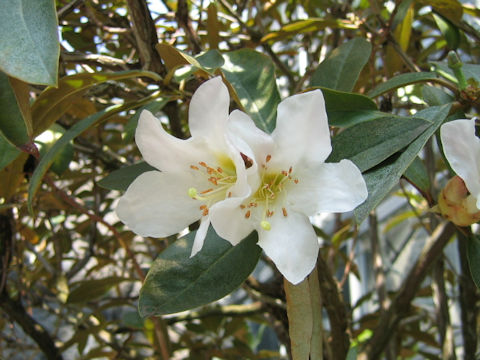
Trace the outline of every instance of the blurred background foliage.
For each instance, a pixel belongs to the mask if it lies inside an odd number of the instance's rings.
[[[15,0],[0,5],[0,32],[5,45],[0,45],[1,125],[0,153],[0,358],[21,359],[213,359],[251,359],[288,358],[290,348],[282,280],[267,258],[238,290],[223,301],[178,314],[141,319],[137,311],[139,289],[150,264],[176,237],[161,239],[141,238],[126,229],[112,212],[116,201],[136,172],[127,172],[110,183],[106,175],[142,160],[133,139],[139,108],[147,108],[160,117],[168,130],[178,138],[188,138],[187,111],[192,92],[214,72],[218,54],[247,48],[264,55],[251,61],[252,74],[256,65],[268,60],[274,70],[265,83],[276,80],[282,98],[314,86],[366,95],[373,99],[375,105],[356,99],[368,109],[377,109],[392,116],[410,116],[430,105],[453,104],[450,113],[478,115],[480,71],[477,64],[480,57],[480,3],[452,0],[259,1],[63,0],[34,2]],[[323,243],[319,265],[320,284],[325,303],[325,358],[336,359],[355,358],[358,343],[376,347],[370,358],[475,359],[477,344],[478,292],[470,276],[466,255],[467,239],[459,237],[443,251],[454,230],[440,228],[447,239],[428,264],[432,266],[420,278],[419,291],[408,295],[409,278],[405,276],[428,236],[434,237],[439,218],[429,211],[446,179],[447,168],[432,138],[375,212],[366,213],[361,227],[356,227],[353,214],[316,219],[318,234]],[[446,63],[451,49],[458,53],[468,82],[463,85]],[[354,124],[342,122],[341,105],[337,104],[333,135]],[[49,29],[36,32],[27,27],[37,16]],[[396,323],[387,332],[374,337],[380,321]],[[8,44],[19,49],[18,59],[6,57]],[[384,316],[392,302],[398,312]],[[25,27],[15,20],[24,15]],[[345,75],[358,72],[358,80]],[[246,106],[239,98],[233,106]],[[60,44],[54,36],[57,25]]]

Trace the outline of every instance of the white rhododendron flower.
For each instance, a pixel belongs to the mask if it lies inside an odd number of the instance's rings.
[[[146,172],[137,177],[121,198],[116,209],[117,216],[132,230],[142,236],[163,237],[178,233],[197,220],[201,220],[200,227],[197,232],[192,250],[192,256],[201,249],[210,223],[210,217],[219,203],[226,198],[234,199],[238,197],[242,199],[251,195],[251,190],[246,176],[258,178],[256,164],[249,162],[253,155],[247,145],[240,140],[234,140],[227,132],[227,123],[241,111],[228,112],[230,101],[228,91],[221,78],[217,77],[202,84],[194,94],[189,107],[189,126],[192,137],[186,140],[175,138],[164,130],[159,120],[146,110],[141,113],[135,136],[136,142],[146,162],[160,171]]]
[[[239,113],[228,125],[230,130],[244,140],[254,152],[253,163],[258,165],[259,177],[249,175],[248,180],[253,191],[245,197],[240,196],[228,198],[217,204],[216,211],[210,217],[212,224],[218,235],[228,240],[234,245],[239,242],[253,230],[257,230],[259,237],[258,244],[273,261],[287,280],[294,284],[301,282],[314,269],[319,249],[318,239],[308,217],[321,212],[344,212],[352,210],[367,199],[367,188],[360,171],[353,162],[346,160],[336,163],[324,163],[331,150],[330,135],[323,96],[320,89],[290,97],[281,102],[278,107],[276,128],[270,136],[255,127],[251,119],[243,113]]]
[[[470,193],[466,200],[467,205],[471,213],[480,211],[480,140],[475,134],[475,120],[460,119],[445,123],[441,128],[441,139],[445,156],[454,172],[464,181],[466,187]]]

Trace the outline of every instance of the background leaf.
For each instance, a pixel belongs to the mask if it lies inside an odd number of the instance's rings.
[[[264,55],[249,49],[244,49],[236,51],[230,52],[223,55],[225,62],[221,69],[227,79],[235,91],[241,104],[246,112],[260,129],[270,133],[275,128],[276,114],[276,109],[280,99],[275,80],[275,69],[271,60]]]
[[[471,238],[465,239],[467,242],[467,256],[472,278],[479,289],[480,287],[480,236],[474,234]]]
[[[136,164],[127,166],[114,171],[99,181],[98,185],[104,188],[112,190],[116,190],[125,191],[128,187],[133,181],[137,177],[144,172],[148,171],[157,170],[145,162],[141,162]]]
[[[332,89],[349,92],[352,91],[361,71],[368,60],[371,52],[371,44],[366,40],[362,38],[355,38],[345,43],[333,50],[329,56],[318,66],[313,75],[310,86],[320,86]]]
[[[222,298],[234,290],[250,275],[259,259],[261,249],[256,245],[257,237],[256,231],[252,233],[239,244],[232,247],[229,242],[219,237],[211,227],[207,234],[203,248],[198,254],[191,258],[190,257],[195,231],[178,240],[161,253],[150,269],[140,293],[139,308],[141,316],[159,315],[178,312],[197,307]]]
[[[32,141],[29,135],[27,125],[24,119],[15,95],[14,91],[11,86],[8,76],[0,71],[0,130],[7,139],[13,144],[19,147]]]
[[[60,80],[57,87],[49,87],[41,93],[32,105],[32,111],[34,136],[38,135],[47,129],[67,111],[72,104],[72,100],[79,96],[90,87],[103,83],[107,81],[120,80],[144,76],[157,80],[161,79],[157,74],[147,71],[136,71],[124,71],[112,73],[82,73],[65,77]]]
[[[57,84],[58,60],[60,48],[57,33],[57,19],[54,0],[9,0],[0,2],[0,34],[2,38],[0,45],[0,69],[10,75],[29,83],[51,85]]]
[[[433,72],[417,72],[413,73],[407,73],[398,75],[391,78],[375,87],[375,88],[367,93],[369,97],[374,98],[385,93],[407,85],[422,82],[434,81],[438,79],[438,76]]]

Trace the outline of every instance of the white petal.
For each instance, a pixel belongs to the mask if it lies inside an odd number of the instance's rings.
[[[144,159],[151,165],[162,171],[186,171],[190,165],[197,164],[199,158],[207,163],[212,161],[212,155],[209,153],[207,144],[204,139],[195,139],[181,140],[169,134],[164,130],[160,121],[156,118],[148,111],[144,109],[140,116],[136,132],[135,139]]]
[[[210,221],[208,217],[202,217],[199,228],[197,230],[192,248],[190,257],[194,256],[202,249],[206,235],[207,234],[210,223]]]
[[[449,122],[442,125],[441,130],[441,137],[444,153],[451,167],[464,181],[467,188],[473,196],[477,198],[477,208],[480,208],[480,140],[475,134],[475,120],[470,120],[462,119]]]
[[[303,159],[309,162],[322,162],[327,158],[331,151],[330,133],[323,95],[320,90],[315,90],[309,92],[295,95],[283,100],[279,105],[277,111],[277,120],[276,127],[272,134],[275,143],[278,147],[272,159],[272,164],[276,164],[278,160],[283,164],[295,165]]]
[[[306,168],[298,174],[294,173],[299,179],[298,184],[291,184],[288,190],[287,204],[295,210],[303,213],[308,216],[313,215],[319,212],[344,212],[352,210],[365,201],[368,195],[366,184],[359,169],[354,163],[349,160],[343,160],[338,163],[324,163],[310,168]]]
[[[210,210],[209,215],[212,225],[218,235],[228,241],[233,245],[237,244],[254,230],[253,222],[245,217],[246,210],[241,210],[240,205],[244,200],[241,198],[229,198],[212,206]]]
[[[307,217],[293,211],[289,211],[287,218],[280,214],[270,218],[271,230],[267,231],[262,229],[259,232],[259,245],[272,260],[286,279],[293,284],[297,284],[304,280],[310,273],[313,269],[316,263],[319,247],[318,239]]]
[[[224,132],[227,123],[230,101],[228,90],[224,84],[221,77],[216,77],[202,84],[195,92],[192,97],[189,107],[189,126],[192,137],[203,137],[216,138]]]
[[[234,110],[230,115],[228,126],[229,137],[234,145],[243,153],[252,159],[262,163],[265,161],[267,155],[272,153],[274,145],[273,138],[268,134],[257,128],[252,119],[246,114],[238,110]]]
[[[179,176],[179,174],[168,173],[164,173],[157,171],[150,171],[142,174],[129,186],[125,194],[121,197],[116,209],[117,216],[133,231],[142,236],[163,237],[178,233],[192,223],[201,217],[198,202],[192,199],[188,196],[188,190],[193,180],[188,176]]]

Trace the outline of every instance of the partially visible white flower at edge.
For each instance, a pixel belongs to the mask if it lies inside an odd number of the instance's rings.
[[[147,163],[159,170],[146,172],[135,179],[121,198],[116,209],[117,216],[133,231],[141,236],[164,237],[178,233],[197,220],[201,220],[192,249],[192,257],[201,249],[210,223],[210,217],[219,203],[226,198],[234,199],[238,197],[242,199],[251,195],[251,190],[246,176],[258,177],[256,164],[249,163],[247,168],[245,159],[251,159],[253,155],[247,145],[240,140],[232,140],[233,135],[228,133],[227,126],[231,119],[244,114],[239,111],[228,113],[230,101],[228,91],[221,78],[217,77],[202,84],[193,95],[189,108],[189,126],[192,137],[186,140],[179,139],[167,133],[159,121],[149,112],[144,110],[141,114],[135,136],[136,143]]]
[[[253,230],[257,230],[259,237],[258,244],[273,261],[287,280],[294,284],[301,282],[314,268],[318,256],[319,244],[316,234],[308,217],[323,212],[348,212],[364,202],[368,195],[366,185],[361,173],[354,163],[349,160],[343,160],[338,163],[324,163],[332,150],[328,122],[323,95],[320,89],[289,97],[280,103],[277,110],[276,128],[270,136],[256,128],[252,120],[246,115],[240,112],[228,125],[230,131],[248,143],[254,154],[253,163],[258,165],[259,177],[251,176],[247,178],[253,191],[248,195],[228,198],[217,204],[216,211],[210,217],[212,224],[218,235],[236,245]]]
[[[470,193],[466,200],[467,205],[470,213],[472,213],[480,211],[480,139],[475,134],[475,120],[461,119],[444,123],[441,128],[441,139],[445,156],[454,172],[464,181],[466,187]]]

